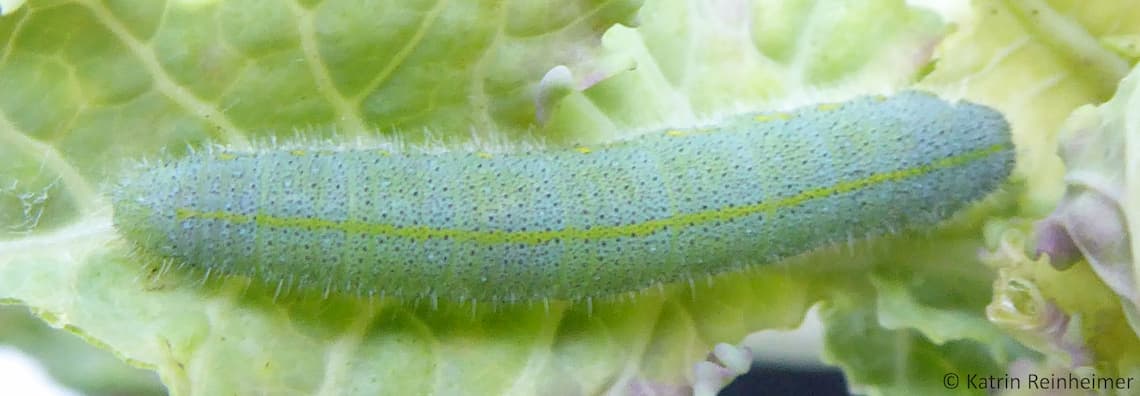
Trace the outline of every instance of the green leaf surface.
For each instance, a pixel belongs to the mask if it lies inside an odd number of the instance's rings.
[[[31,314],[23,306],[0,306],[0,340],[37,357],[53,377],[64,385],[74,388],[82,388],[86,395],[163,395],[166,390],[153,372],[130,367],[104,350],[86,343],[74,335],[52,329],[41,320]],[[4,386],[5,391],[15,391],[12,386]]]
[[[1090,112],[1077,107],[1126,95],[1118,86],[1136,60],[1111,43],[1140,32],[1140,11],[1128,2],[1024,1],[977,1],[978,16],[962,26],[961,35],[942,44],[939,68],[925,79],[924,84],[959,84],[965,72],[968,92],[1003,110],[1014,126],[1014,137],[1018,150],[1017,211],[1013,217],[989,219],[984,234],[988,251],[981,258],[999,274],[993,284],[993,299],[986,309],[988,319],[1024,345],[1045,355],[1043,362],[1007,368],[993,375],[1077,373],[1082,376],[1128,377],[1140,372],[1136,361],[1138,340],[1129,327],[1124,309],[1108,285],[1120,279],[1100,276],[1083,264],[1062,272],[1049,265],[1049,258],[1032,259],[1030,254],[1037,246],[1033,223],[1071,200],[1071,181],[1091,166],[1118,172],[1125,161],[1111,152],[1125,147],[1113,132],[1090,132],[1078,140],[1077,147],[1104,146],[1084,152],[1090,161],[1073,161],[1064,157],[1073,140],[1062,136]],[[1094,216],[1093,223],[1106,224],[1128,220],[1109,213]],[[1121,389],[1107,394],[1131,394],[1135,389]],[[1125,112],[1105,113],[1106,120]]]
[[[1062,187],[1051,127],[1076,105],[1108,97],[1128,62],[1095,43],[1130,33],[1124,6],[1080,7],[1068,3],[978,1],[970,18],[948,27],[933,14],[895,1],[788,1],[578,0],[554,2],[296,1],[40,1],[0,3],[0,251],[0,301],[29,305],[47,323],[70,331],[138,366],[156,370],[172,394],[626,394],[642,388],[685,391],[698,379],[692,369],[719,342],[736,343],[753,330],[795,327],[810,306],[827,300],[828,359],[846,369],[856,388],[874,394],[924,394],[949,366],[992,372],[1023,352],[982,315],[993,275],[978,259],[982,225],[996,217],[1048,213]],[[922,88],[992,104],[1012,120],[1018,151],[1018,184],[938,231],[855,244],[748,271],[579,305],[560,302],[494,306],[301,295],[277,298],[275,287],[239,278],[207,280],[150,272],[111,226],[107,192],[127,168],[208,146],[259,147],[287,144],[353,145],[395,139],[414,145],[439,141],[449,146],[539,144],[560,145],[613,140],[665,125],[685,125],[731,113],[902,89],[917,82]],[[1067,38],[1077,28],[1088,40]]]
[[[1112,99],[1100,105],[1085,105],[1073,111],[1061,126],[1058,152],[1065,163],[1065,191],[1052,215],[1034,225],[1021,221],[997,222],[988,230],[988,241],[996,250],[988,259],[1000,272],[995,286],[995,300],[988,309],[991,319],[1017,337],[1022,343],[1046,354],[1050,364],[1079,372],[1091,372],[1106,377],[1134,377],[1140,374],[1140,327],[1137,320],[1137,265],[1133,255],[1138,241],[1131,231],[1137,228],[1138,207],[1130,199],[1137,184],[1135,160],[1131,154],[1136,148],[1135,136],[1140,124],[1133,115],[1138,107],[1135,99],[1140,78],[1140,69],[1134,69],[1121,82]],[[1035,259],[1034,250],[1045,254]]]

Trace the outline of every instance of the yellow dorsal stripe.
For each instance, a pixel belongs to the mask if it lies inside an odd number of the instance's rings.
[[[262,214],[244,215],[221,211],[204,212],[186,208],[176,208],[177,220],[219,220],[237,224],[254,223],[259,226],[313,230],[336,230],[348,233],[395,237],[419,240],[434,239],[450,239],[488,244],[518,243],[527,244],[540,244],[555,240],[584,240],[647,236],[668,228],[682,229],[719,221],[723,222],[759,213],[769,212],[802,204],[812,200],[892,182],[918,177],[939,170],[959,166],[1007,150],[1008,146],[1004,144],[995,145],[946,158],[922,166],[875,174],[863,178],[805,191],[789,197],[747,205],[726,207],[691,213],[678,214],[670,217],[626,225],[579,228],[568,227],[560,230],[538,231],[512,231],[494,230],[482,231],[422,226],[398,226],[349,220],[341,221],[299,217],[282,217]]]

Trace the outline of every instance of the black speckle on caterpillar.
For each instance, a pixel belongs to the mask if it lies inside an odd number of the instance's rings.
[[[119,184],[112,194],[115,226],[142,253],[208,274],[246,276],[283,287],[340,294],[500,302],[591,299],[737,270],[795,255],[856,236],[863,237],[932,226],[1000,187],[1015,163],[1008,123],[997,110],[967,102],[950,103],[928,93],[907,91],[889,97],[867,96],[844,102],[808,106],[791,112],[743,114],[704,127],[667,129],[604,145],[498,153],[476,152],[395,152],[381,149],[222,151],[197,153],[148,167]]]

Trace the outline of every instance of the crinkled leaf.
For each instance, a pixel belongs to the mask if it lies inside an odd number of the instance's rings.
[[[554,391],[570,394],[685,387],[693,380],[690,368],[717,342],[737,343],[748,331],[793,326],[815,301],[831,300],[829,340],[849,340],[865,331],[884,341],[901,335],[918,349],[900,350],[902,360],[866,366],[852,363],[886,351],[857,347],[828,352],[865,391],[885,393],[934,389],[905,377],[876,375],[896,363],[924,381],[945,362],[989,370],[1007,358],[980,346],[1004,340],[980,315],[989,278],[976,261],[980,223],[995,213],[1043,213],[1061,186],[1056,176],[1038,176],[1032,171],[1061,169],[1051,153],[1048,125],[1068,109],[1111,92],[1117,64],[1094,50],[1098,67],[1090,77],[1062,78],[1090,53],[1070,50],[1050,29],[1028,28],[1026,3],[978,2],[979,19],[962,25],[938,47],[938,64],[931,70],[928,58],[946,30],[932,14],[907,8],[902,1],[755,1],[750,3],[690,1],[467,2],[238,1],[220,2],[117,2],[41,0],[26,4],[0,3],[0,51],[0,261],[0,299],[27,304],[52,325],[64,327],[138,365],[155,369],[174,394],[318,393],[331,394],[533,394]],[[684,124],[746,109],[788,106],[817,99],[896,90],[913,82],[923,72],[927,89],[988,102],[1011,116],[1019,149],[1019,173],[1029,187],[980,207],[941,231],[825,252],[785,264],[590,304],[540,303],[497,307],[367,300],[338,296],[275,300],[273,288],[239,278],[201,282],[174,274],[153,278],[111,227],[105,191],[123,168],[141,160],[176,156],[201,145],[264,146],[274,140],[335,145],[394,136],[414,144],[427,140],[571,143],[610,140],[658,126]],[[1081,14],[1091,22],[1117,16],[1108,12]]]
[[[1127,104],[1105,105],[1100,113],[1082,105],[1128,96],[1127,83],[1117,88],[1136,58],[1127,54],[1125,39],[1140,30],[1139,11],[1128,2],[1026,1],[988,1],[976,3],[983,12],[963,27],[964,39],[947,41],[941,50],[939,67],[923,82],[931,84],[957,84],[965,78],[964,91],[1002,109],[1013,124],[1018,153],[1018,210],[1015,217],[990,220],[984,230],[989,251],[982,257],[997,270],[992,302],[986,307],[989,319],[1027,346],[1044,354],[1048,359],[1028,372],[1040,374],[1058,370],[1109,377],[1135,375],[1140,367],[1136,363],[1138,340],[1129,328],[1126,303],[1113,292],[1131,288],[1133,260],[1111,243],[1103,244],[1091,267],[1081,263],[1062,272],[1053,267],[1068,267],[1081,253],[1073,254],[1057,231],[1060,223],[1077,226],[1069,229],[1076,240],[1104,242],[1126,236],[1108,226],[1128,223],[1127,211],[1105,210],[1104,202],[1073,188],[1073,183],[1090,174],[1123,188],[1130,178],[1123,176],[1129,160],[1119,154],[1127,151],[1123,129],[1099,127],[1127,125]],[[1042,223],[1035,234],[1033,223],[1055,209],[1098,227],[1084,227],[1063,221]],[[1039,259],[1030,258],[1037,248],[1049,254]],[[1104,268],[1121,270],[1105,277]]]

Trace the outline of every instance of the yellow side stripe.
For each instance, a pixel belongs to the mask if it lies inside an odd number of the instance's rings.
[[[889,182],[894,182],[922,176],[935,171],[963,165],[1006,150],[1008,145],[996,144],[991,146],[950,157],[917,167],[875,174],[859,179],[840,182],[830,186],[809,190],[789,197],[747,205],[726,207],[691,213],[679,214],[671,217],[624,225],[583,228],[568,227],[560,230],[540,231],[506,231],[498,230],[480,231],[422,226],[398,226],[357,221],[340,221],[300,217],[281,217],[263,214],[243,215],[222,211],[198,211],[186,208],[176,208],[177,220],[217,220],[238,224],[254,223],[259,226],[313,230],[335,230],[353,234],[361,234],[422,240],[447,238],[459,241],[472,241],[483,244],[542,244],[554,240],[587,240],[647,236],[667,228],[684,229],[718,221],[722,222],[802,204],[812,200],[854,191]]]

